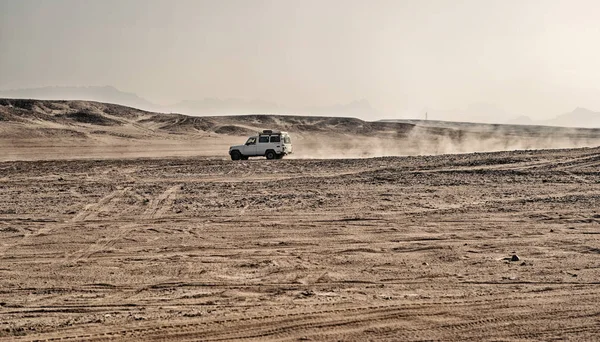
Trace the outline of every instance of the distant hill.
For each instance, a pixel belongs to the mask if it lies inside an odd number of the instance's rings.
[[[414,125],[402,123],[369,122],[354,118],[288,115],[243,115],[221,116],[191,116],[180,114],[168,114],[145,111],[119,105],[87,101],[70,101],[15,99],[0,99],[0,122],[11,124],[14,130],[25,129],[29,131],[38,128],[43,130],[49,127],[57,129],[75,130],[83,134],[98,134],[98,128],[102,128],[102,132],[109,132],[123,134],[126,130],[128,136],[157,136],[173,134],[182,135],[213,134],[244,136],[268,128],[293,131],[299,134],[328,134],[355,134],[363,136],[391,136],[406,135]]]
[[[182,114],[168,114],[142,110],[114,104],[89,101],[6,99],[0,99],[0,122],[10,125],[17,130],[22,127],[29,129],[53,127],[57,129],[61,128],[78,131],[85,134],[104,126],[103,131],[127,131],[130,136],[143,135],[180,134],[187,135],[202,134],[245,135],[267,128],[286,130],[301,134],[329,134],[392,137],[396,138],[417,132],[423,137],[443,136],[453,139],[463,139],[466,134],[475,139],[498,135],[531,137],[536,136],[569,136],[574,134],[588,138],[600,138],[600,129],[583,129],[576,131],[559,127],[528,126],[427,120],[393,120],[369,121],[348,117],[290,115],[261,115],[257,114],[218,116],[190,116]],[[572,120],[575,125],[580,119],[589,121],[600,119],[600,113],[579,109],[558,118],[562,120]],[[369,109],[368,103],[358,103],[354,105],[358,109]]]
[[[194,116],[256,114],[290,114],[347,117],[372,117],[379,114],[365,99],[337,105],[316,107],[302,107],[296,108],[283,106],[269,101],[231,98],[224,99],[214,98],[207,98],[196,100],[186,100],[170,105],[157,105],[133,93],[124,92],[111,86],[89,86],[87,87],[49,87],[9,90],[0,90],[0,98],[27,99],[52,100],[74,100],[91,101],[116,104],[150,111],[168,113],[180,113]]]
[[[158,110],[157,106],[145,99],[135,94],[121,91],[111,86],[90,86],[86,87],[48,87],[24,89],[8,90],[0,91],[0,98],[30,99],[49,100],[80,100],[101,102],[118,104],[145,110]]]
[[[152,112],[114,104],[89,101],[10,99],[0,99],[0,159],[29,158],[33,155],[43,158],[88,158],[92,152],[104,149],[113,156],[122,156],[197,154],[224,156],[228,146],[264,129],[277,129],[289,131],[293,137],[295,149],[294,156],[311,158],[358,157],[395,155],[434,154],[525,149],[600,146],[600,129],[582,129],[538,126],[482,124],[414,120],[392,121],[368,121],[347,117],[286,115],[193,116]],[[53,149],[53,155],[48,154]]]
[[[379,116],[380,113],[371,106],[369,102],[365,99],[355,101],[345,104],[338,104],[330,106],[317,106],[296,108],[283,106],[272,102],[258,100],[228,99],[206,98],[202,100],[190,100],[182,101],[176,104],[162,107],[162,111],[169,112],[200,116],[213,115],[256,114],[289,114],[336,117],[368,117]]]
[[[185,100],[175,104],[162,106],[153,103],[141,97],[134,93],[124,92],[111,86],[89,86],[85,87],[47,87],[11,90],[0,90],[0,98],[24,99],[90,101],[115,104],[154,112],[171,113],[178,113],[195,116],[209,116],[259,114],[285,114],[333,117],[353,117],[370,118],[383,116],[365,99],[359,100],[344,104],[295,108],[283,106],[276,103],[259,100],[205,98],[200,100]],[[433,120],[449,122],[467,122],[491,124],[531,125],[589,128],[600,128],[600,113],[584,108],[577,108],[571,112],[563,114],[549,120],[534,120],[524,115],[512,115],[496,105],[481,103],[475,103],[462,110],[439,110],[428,108],[422,110],[421,117],[424,118],[427,112],[429,120]]]

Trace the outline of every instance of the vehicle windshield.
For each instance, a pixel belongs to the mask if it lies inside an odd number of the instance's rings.
[[[256,138],[254,137],[250,137],[245,144],[246,145],[252,145],[256,143]]]

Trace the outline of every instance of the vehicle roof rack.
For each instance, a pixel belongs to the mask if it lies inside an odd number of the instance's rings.
[[[278,130],[264,129],[266,130],[264,130],[259,134],[279,134],[282,132]]]

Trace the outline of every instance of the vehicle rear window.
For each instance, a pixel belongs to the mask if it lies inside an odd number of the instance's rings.
[[[270,140],[271,143],[276,142],[280,142],[280,136],[272,136],[271,135]]]
[[[269,141],[269,136],[260,136],[259,139],[259,143],[268,143]]]
[[[284,136],[284,143],[287,144],[291,144],[291,138],[288,136]]]

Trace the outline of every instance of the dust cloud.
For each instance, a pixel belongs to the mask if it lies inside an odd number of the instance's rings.
[[[403,135],[360,136],[336,134],[300,135],[294,139],[294,153],[288,158],[299,159],[323,159],[364,158],[411,155],[432,155],[519,150],[573,148],[600,146],[600,130],[546,127],[538,126],[504,126],[496,127],[492,125],[482,126],[475,129],[452,129],[417,126],[408,133]]]

